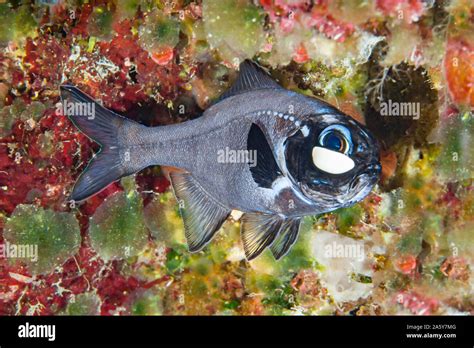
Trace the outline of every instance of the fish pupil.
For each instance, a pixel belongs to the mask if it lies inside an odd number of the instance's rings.
[[[323,139],[322,145],[330,150],[339,151],[343,150],[344,146],[344,141],[341,136],[335,132],[329,132]]]

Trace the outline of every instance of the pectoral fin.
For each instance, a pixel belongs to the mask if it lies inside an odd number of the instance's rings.
[[[201,250],[212,238],[222,225],[229,215],[231,210],[225,207],[208,194],[189,173],[171,173],[170,177],[174,191],[179,203],[180,212],[183,219],[188,247],[190,252],[195,252]]]
[[[276,260],[280,259],[283,256],[288,252],[291,247],[295,242],[297,238],[299,231],[301,219],[299,218],[289,218],[283,222],[277,238],[275,239],[270,248],[271,251]]]

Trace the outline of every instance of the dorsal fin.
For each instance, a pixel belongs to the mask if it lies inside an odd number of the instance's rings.
[[[173,186],[174,192],[179,202],[179,209],[184,222],[186,239],[188,244],[189,252],[195,252],[201,250],[212,238],[222,225],[229,215],[231,210],[223,206],[212,197],[205,192],[196,180],[188,173],[171,173],[170,178]]]
[[[274,81],[272,77],[261,67],[256,63],[248,59],[246,59],[240,64],[238,76],[236,80],[233,84],[231,88],[221,95],[218,101],[220,101],[228,97],[242,93],[252,90],[262,89],[269,88],[282,88],[278,83]]]

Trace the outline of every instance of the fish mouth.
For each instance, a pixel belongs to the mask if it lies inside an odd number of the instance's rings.
[[[358,201],[362,200],[365,196],[369,194],[372,188],[378,180],[381,172],[381,166],[379,162],[375,162],[370,164],[357,176],[353,179],[349,187],[348,193],[353,195],[350,201]]]

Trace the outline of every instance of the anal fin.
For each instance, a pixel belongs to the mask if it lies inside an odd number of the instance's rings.
[[[189,252],[195,252],[201,250],[212,238],[222,225],[229,215],[231,210],[223,206],[207,193],[189,173],[171,173],[170,178],[173,186],[174,192],[179,202],[180,212],[184,222],[186,239],[188,244]]]

